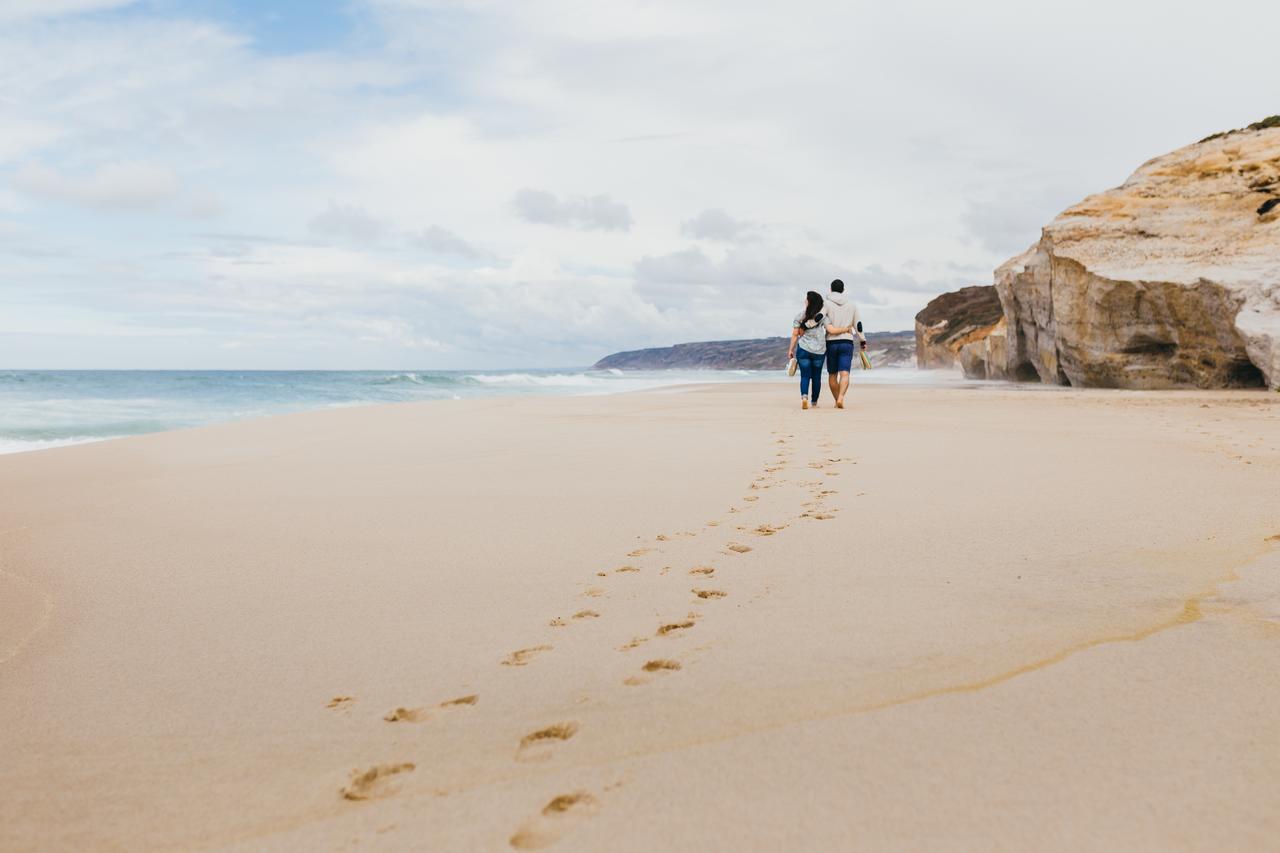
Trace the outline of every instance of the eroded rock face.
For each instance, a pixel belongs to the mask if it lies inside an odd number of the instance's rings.
[[[999,380],[1012,378],[1005,372],[1008,361],[1007,348],[1007,326],[1004,317],[985,336],[962,347],[959,354],[959,361],[966,378]]]
[[[1208,139],[1145,163],[1122,186],[1088,198],[1060,215],[1044,229],[1040,242],[996,270],[995,284],[1008,326],[1004,361],[995,367],[1009,377],[1083,386],[1135,388],[1280,386],[1280,202],[1280,149],[1280,127],[1260,127]]]
[[[987,336],[1003,318],[1000,300],[994,286],[973,286],[940,295],[929,303],[915,318],[916,351],[917,365],[920,369],[951,368],[956,364],[964,347]]]

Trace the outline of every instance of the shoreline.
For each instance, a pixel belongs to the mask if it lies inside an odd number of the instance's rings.
[[[13,794],[0,811],[18,846],[330,847],[351,839],[390,848],[510,849],[535,840],[564,849],[704,849],[714,841],[745,849],[918,846],[943,839],[957,846],[1256,846],[1277,828],[1278,766],[1256,744],[1276,741],[1274,655],[1280,624],[1280,542],[1273,510],[1280,502],[1280,402],[1246,392],[1025,393],[1004,387],[855,387],[848,410],[782,408],[777,384],[730,384],[655,394],[475,400],[458,407],[345,408],[166,432],[55,453],[1,457],[0,571],[28,579],[50,602],[43,627],[17,638],[40,614],[38,600],[0,597],[1,748],[14,759],[0,777]]]
[[[387,400],[359,399],[319,402],[305,408],[263,412],[245,415],[228,414],[198,423],[176,424],[160,429],[104,435],[73,435],[45,438],[18,438],[4,435],[0,423],[0,456],[40,451],[213,425],[331,409],[425,402],[458,402],[468,399],[491,399],[509,396],[552,397],[604,396],[676,389],[691,389],[727,384],[763,383],[782,384],[786,381],[781,370],[769,373],[735,369],[695,371],[681,370],[636,370],[555,368],[553,372],[531,373],[517,371],[494,373],[496,379],[532,377],[551,380],[596,374],[641,382],[652,380],[657,383],[647,386],[585,389],[574,392],[513,394],[500,382],[492,384],[490,393],[469,397]],[[109,375],[123,373],[179,376],[256,374],[265,376],[286,374],[321,376],[340,373],[355,377],[381,373],[376,371],[167,371],[68,370],[64,371],[6,371],[12,373],[59,373],[71,375],[96,374]],[[967,382],[951,371],[936,371],[938,377],[951,376],[937,381],[913,380],[907,377],[936,373],[913,368],[891,367],[881,369],[874,377],[862,376],[865,385],[907,385],[915,387],[950,387]],[[736,377],[715,381],[700,375],[685,377],[680,374],[708,374]],[[431,371],[388,371],[398,376],[411,376]],[[461,378],[471,377],[476,371],[447,371]],[[66,403],[62,398],[48,401],[50,405]],[[191,401],[174,400],[175,404],[191,405]],[[891,377],[899,371],[903,371],[900,377]],[[576,374],[562,372],[578,370]]]

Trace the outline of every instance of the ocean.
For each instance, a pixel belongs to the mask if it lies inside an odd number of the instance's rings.
[[[0,454],[29,451],[113,438],[305,410],[400,402],[526,395],[575,395],[606,394],[691,384],[754,381],[796,382],[781,371],[715,370],[630,371],[583,369],[503,371],[61,371],[15,370],[0,371]],[[911,383],[938,380],[936,376],[909,369],[891,368],[854,374],[855,383]]]
[[[0,453],[21,452],[105,439],[313,409],[413,401],[465,399],[496,396],[603,394],[695,383],[758,380],[781,372],[735,371],[608,371],[578,369],[570,370],[459,371],[0,371]]]

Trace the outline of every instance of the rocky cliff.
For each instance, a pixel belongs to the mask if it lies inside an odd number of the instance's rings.
[[[1280,386],[1280,116],[1243,129],[1216,135],[1143,164],[1122,186],[1087,198],[1046,226],[1038,243],[996,270],[995,283],[1007,325],[1007,340],[973,349],[967,361],[976,373],[1083,386],[1136,388]]]
[[[917,366],[922,369],[951,368],[958,362],[962,348],[966,345],[983,339],[1001,322],[1003,315],[1000,299],[993,285],[968,287],[941,295],[931,301],[915,317],[915,333]]]
[[[689,343],[666,347],[615,353],[600,360],[593,367],[601,369],[780,369],[785,367],[788,337],[762,339]],[[912,332],[868,333],[868,352],[875,367],[908,366],[914,358],[914,337]]]

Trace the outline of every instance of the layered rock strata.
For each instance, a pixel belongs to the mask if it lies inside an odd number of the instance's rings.
[[[1267,120],[1240,131],[1220,134],[1145,163],[1122,186],[1087,198],[1045,226],[1040,241],[996,270],[995,284],[1008,328],[1004,343],[971,352],[966,361],[975,373],[1082,386],[1132,388],[1280,387],[1280,120]]]
[[[989,285],[969,287],[943,294],[931,301],[915,317],[915,330],[917,366],[922,369],[951,368],[959,361],[961,351],[965,346],[985,338],[1002,320],[1001,302],[994,287]]]

